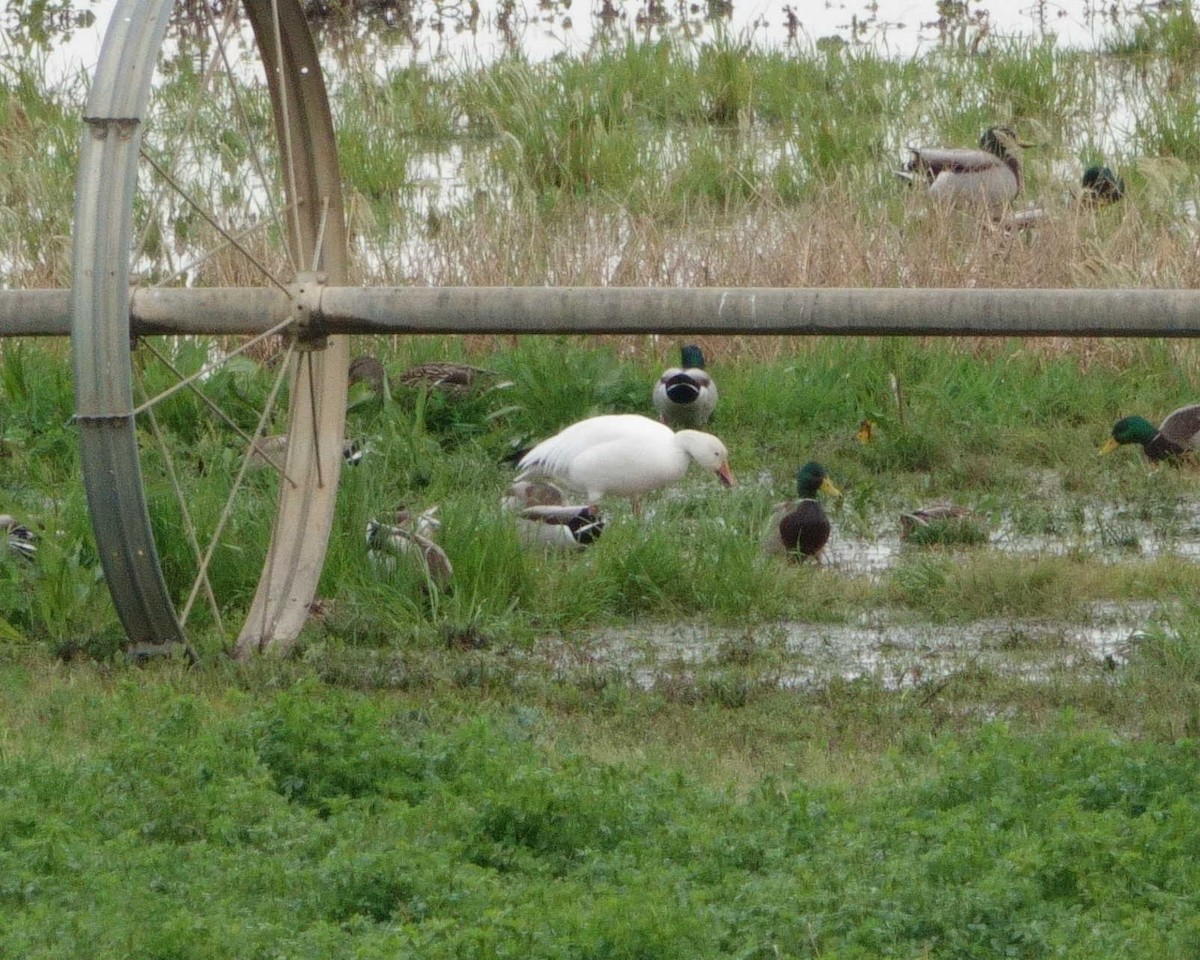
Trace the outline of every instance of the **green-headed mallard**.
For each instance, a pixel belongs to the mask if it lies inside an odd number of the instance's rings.
[[[518,534],[523,543],[574,549],[579,549],[590,545],[598,540],[603,531],[604,521],[597,507],[590,504],[571,504],[564,491],[549,481],[540,479],[516,480],[510,487],[502,501],[502,507],[515,515]]]
[[[37,550],[35,534],[27,527],[10,514],[0,514],[0,533],[6,534],[9,551],[14,554],[28,560],[34,560]]]
[[[912,181],[927,183],[929,195],[936,200],[952,204],[980,204],[997,213],[1019,195],[1023,188],[1023,175],[1019,148],[1035,145],[1020,141],[1012,128],[994,125],[981,135],[978,149],[910,147],[911,156],[900,175]]]
[[[811,557],[820,565],[822,552],[831,534],[831,525],[815,495],[820,492],[840,497],[840,492],[831,481],[825,468],[817,462],[808,462],[798,469],[796,477],[799,499],[775,504],[765,543],[767,553],[782,553],[793,559]]]
[[[681,366],[666,369],[655,385],[652,392],[652,402],[660,417],[661,421],[674,429],[699,428],[707,423],[717,403],[718,391],[712,377],[704,368],[704,358],[701,348],[693,343],[681,348]]]
[[[725,445],[715,436],[695,430],[672,431],[670,427],[644,416],[628,414],[594,416],[577,422],[538,444],[518,461],[518,481],[541,477],[553,479],[584,493],[587,503],[594,503],[608,494],[630,498],[636,511],[641,498],[654,490],[675,484],[683,477],[692,461],[715,474],[727,486],[735,485]]]
[[[376,568],[390,574],[395,571],[398,559],[403,559],[416,564],[429,583],[444,591],[448,587],[453,572],[451,563],[445,552],[433,539],[442,524],[436,515],[439,507],[433,506],[416,515],[402,506],[396,509],[392,523],[385,524],[372,520],[367,522],[366,537],[369,559]]]
[[[1169,414],[1157,428],[1142,416],[1128,416],[1116,422],[1112,429],[1110,438],[1100,449],[1100,454],[1107,454],[1123,444],[1139,444],[1148,458],[1153,461],[1160,461],[1177,457],[1188,452],[1200,449],[1200,404],[1192,404],[1178,409]]]
[[[1124,180],[1109,167],[1097,164],[1088,167],[1083,174],[1081,182],[1082,189],[1081,200],[1091,205],[1102,206],[1114,203],[1123,198],[1125,190]]]

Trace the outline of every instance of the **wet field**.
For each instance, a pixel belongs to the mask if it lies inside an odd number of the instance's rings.
[[[886,689],[929,688],[962,672],[977,670],[1024,681],[1049,682],[1064,672],[1119,670],[1147,637],[1162,631],[1174,608],[1170,602],[1105,600],[1076,604],[1069,617],[1003,617],[945,622],[922,621],[906,610],[867,607],[849,622],[815,622],[786,619],[748,626],[688,622],[674,623],[648,622],[614,628],[586,629],[541,638],[531,654],[566,679],[612,674],[643,689],[696,685],[732,674],[782,688],[821,687],[833,681],[872,680]],[[1052,514],[976,513],[987,540],[971,546],[922,546],[904,538],[898,515],[875,510],[834,514],[835,531],[817,575],[878,584],[904,565],[953,563],[991,550],[1026,560],[1067,556],[1093,564],[1142,563],[1168,557],[1200,561],[1200,502],[1179,501],[1147,523],[1145,506],[1068,501]]]
[[[1086,623],[1047,620],[1000,619],[961,624],[905,623],[887,611],[866,612],[854,624],[822,624],[785,621],[748,627],[729,627],[694,624],[651,624],[578,633],[569,638],[545,638],[534,653],[553,665],[565,678],[598,672],[612,673],[649,690],[665,684],[695,683],[720,671],[754,665],[757,680],[788,688],[821,687],[834,680],[872,680],[891,690],[927,685],[971,668],[1030,681],[1047,681],[1060,671],[1116,669],[1127,660],[1156,614],[1156,604],[1095,604]]]

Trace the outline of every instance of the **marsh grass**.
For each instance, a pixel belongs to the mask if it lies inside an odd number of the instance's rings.
[[[794,356],[769,364],[722,352],[722,340],[710,341],[710,366],[722,387],[722,403],[711,429],[729,440],[742,486],[729,492],[697,472],[677,492],[659,495],[639,523],[620,502],[606,505],[610,523],[598,544],[578,555],[521,551],[497,501],[513,474],[500,458],[516,444],[544,436],[565,422],[608,410],[644,409],[657,364],[567,338],[524,341],[473,358],[514,380],[509,389],[436,402],[460,414],[429,417],[431,395],[397,393],[394,404],[354,423],[373,453],[345,475],[340,518],[324,582],[328,597],[347,602],[371,573],[361,556],[364,522],[403,502],[418,508],[441,504],[444,544],[457,570],[454,589],[431,603],[419,578],[391,578],[387,591],[369,591],[389,622],[422,632],[425,619],[520,639],[535,629],[560,630],[641,618],[768,622],[776,618],[844,620],[864,605],[895,605],[938,622],[1027,614],[1078,616],[1094,601],[1179,597],[1187,592],[1191,563],[1168,554],[1151,560],[1128,548],[1146,534],[1188,540],[1193,524],[1186,509],[1195,468],[1151,470],[1132,449],[1103,459],[1095,453],[1110,424],[1126,407],[1168,408],[1179,384],[1150,377],[1135,384],[1095,361],[1086,368],[1061,354],[1030,351],[1020,342],[976,354],[946,343],[829,340],[800,345]],[[977,547],[906,552],[882,579],[769,561],[758,550],[771,503],[786,496],[796,463],[814,457],[825,462],[846,496],[828,504],[839,537],[895,536],[895,517],[914,502],[941,497],[972,504],[1003,520],[1009,537],[1048,536],[1074,546],[1065,556],[1036,556]],[[888,372],[896,369],[906,384],[904,418],[889,410]],[[1186,356],[1142,345],[1147,370]],[[853,434],[865,412],[879,419],[874,441],[864,445]],[[417,341],[420,358],[429,359],[430,340]],[[1145,399],[1113,401],[1126,390]],[[1116,501],[1131,506],[1105,510],[1096,505]],[[462,429],[467,410],[475,429]]]

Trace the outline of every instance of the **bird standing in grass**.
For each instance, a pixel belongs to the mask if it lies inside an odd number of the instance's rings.
[[[640,415],[618,414],[597,416],[577,422],[538,444],[520,459],[518,481],[539,478],[549,478],[583,492],[587,503],[594,503],[608,494],[630,498],[636,513],[645,494],[680,482],[692,461],[716,475],[728,487],[736,482],[730,470],[726,447],[716,436],[695,430],[672,431],[670,427]]]
[[[784,554],[791,559],[801,560],[811,556],[818,564],[822,564],[822,552],[831,535],[831,525],[817,497],[818,491],[837,497],[841,493],[831,481],[825,468],[819,463],[810,461],[797,470],[797,484],[799,499],[779,503],[775,505],[764,546],[767,552],[773,554]]]
[[[1003,126],[993,126],[980,135],[979,148],[940,148],[910,147],[911,157],[899,174],[907,180],[927,184],[928,194],[936,200],[951,204],[982,205],[996,215],[1020,194],[1024,185],[1020,149],[1034,144],[1020,141],[1013,129]]]
[[[704,358],[701,348],[693,343],[681,348],[681,366],[669,368],[663,372],[652,391],[652,402],[659,415],[661,421],[674,429],[697,428],[704,426],[711,416],[718,400],[718,392],[714,380],[704,368]]]
[[[362,355],[353,360],[348,369],[348,383],[351,388],[358,384],[365,384],[367,389],[380,401],[387,402],[390,398],[390,384],[386,370],[381,362],[375,357],[368,355]]]
[[[398,382],[406,387],[435,389],[454,394],[466,393],[484,380],[497,378],[497,373],[486,369],[462,363],[433,361],[416,365],[405,370],[398,378]]]
[[[1157,428],[1142,416],[1129,416],[1117,421],[1112,428],[1110,439],[1100,448],[1100,454],[1107,454],[1124,444],[1139,444],[1150,461],[1159,461],[1177,458],[1189,452],[1200,449],[1200,404],[1192,404],[1178,409],[1169,414]]]

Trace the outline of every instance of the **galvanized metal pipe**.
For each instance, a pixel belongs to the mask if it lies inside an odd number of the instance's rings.
[[[564,288],[542,287],[383,288],[329,287],[323,290],[315,319],[337,333],[380,334],[409,333],[610,333],[834,335],[905,335],[1200,337],[1200,289],[992,289]],[[264,288],[170,288],[137,290],[131,299],[131,331],[136,334],[228,335],[261,333],[285,318],[292,305],[279,290]],[[0,291],[0,336],[59,336],[69,334],[68,290]]]
[[[1017,289],[649,288],[450,287],[446,288],[327,288],[323,293],[320,310],[324,323],[337,332],[374,333],[603,333],[851,335],[1109,336],[1200,337],[1200,291],[1188,289],[1102,289],[1024,290]]]
[[[66,289],[38,289],[34,290],[10,290],[0,291],[0,336],[15,337],[67,336],[70,332],[70,291]]]
[[[138,335],[174,334],[191,335],[258,334],[275,326],[287,318],[293,307],[293,301],[276,288],[264,286],[251,288],[150,288],[137,290],[133,296],[131,307],[131,330]]]

